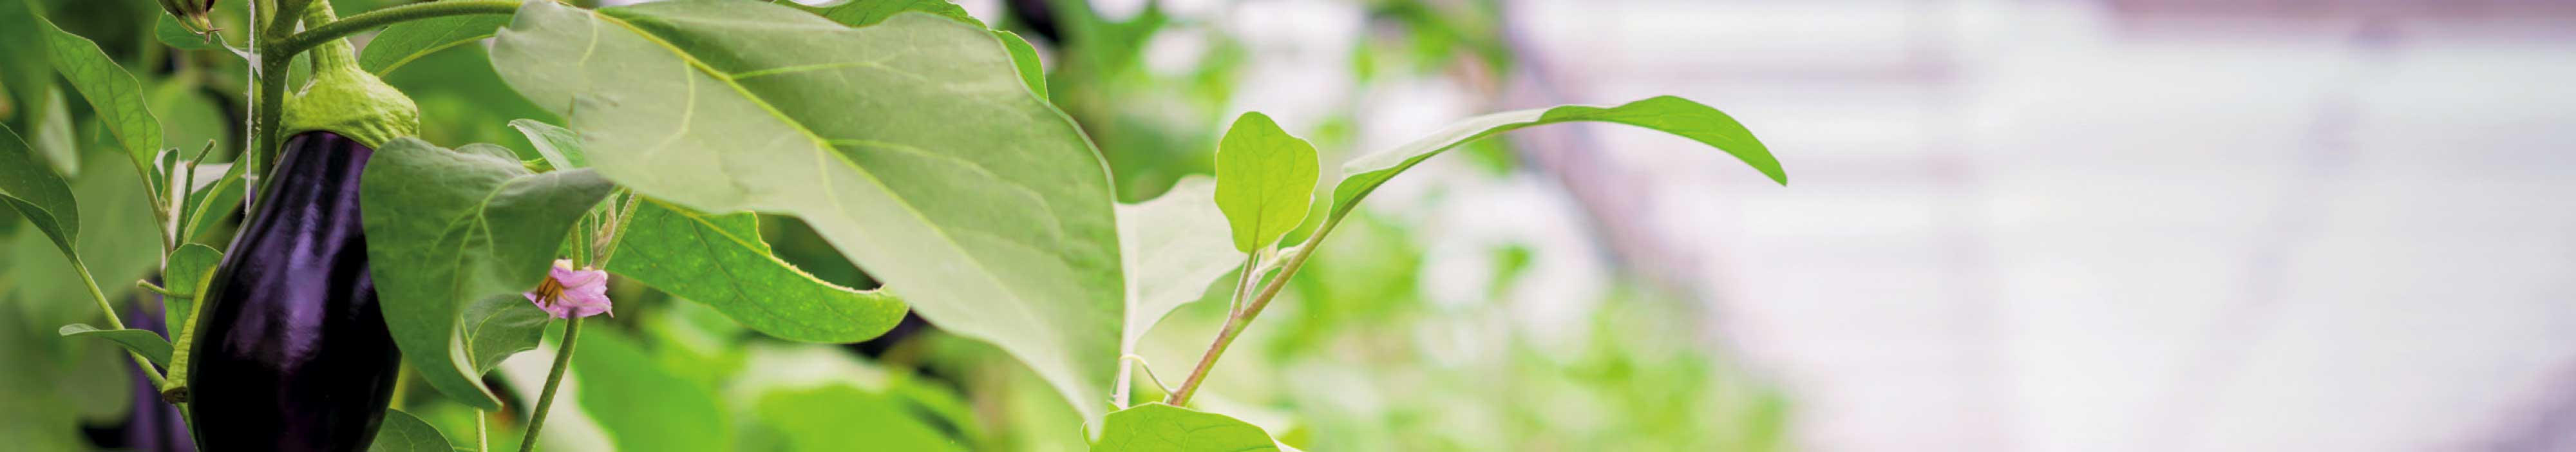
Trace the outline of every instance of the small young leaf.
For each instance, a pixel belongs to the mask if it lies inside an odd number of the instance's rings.
[[[510,126],[520,131],[533,145],[538,152],[550,165],[559,170],[589,167],[586,154],[583,150],[578,134],[567,129],[550,124],[530,119],[518,119],[510,122]]]
[[[146,167],[161,148],[161,125],[150,112],[145,94],[138,80],[111,59],[92,42],[39,19],[45,25],[47,50],[55,69],[79,91],[138,167]]]
[[[171,47],[184,50],[222,50],[229,54],[229,50],[222,44],[214,40],[215,33],[201,34],[190,31],[175,18],[166,14],[159,15],[155,28],[155,37],[161,42]]]
[[[902,300],[881,290],[858,291],[824,282],[772,256],[768,245],[759,237],[756,214],[707,215],[647,198],[626,227],[609,270],[685,299],[707,304],[744,325],[774,337],[805,342],[846,343],[863,341],[887,332],[902,319],[907,309]]]
[[[64,325],[58,330],[58,334],[65,337],[94,337],[108,340],[145,358],[155,365],[167,367],[172,351],[172,345],[160,335],[149,330],[131,329],[101,330],[86,324],[74,324]]]
[[[1303,221],[1307,213],[1319,171],[1318,157],[1313,146],[1304,140],[1288,134],[1267,116],[1256,111],[1239,116],[1221,140],[1215,162],[1217,177],[1215,200],[1231,225],[1233,243],[1238,252],[1249,253],[1268,248]]]
[[[489,297],[518,294],[533,287],[546,276],[558,248],[579,218],[608,194],[614,186],[587,169],[532,174],[516,160],[474,145],[452,151],[405,137],[385,144],[373,154],[362,177],[361,199],[368,254],[390,332],[406,358],[434,388],[464,403],[486,409],[498,409],[498,401],[479,383],[482,372],[464,348],[471,338],[463,336],[462,317],[469,303]]]
[[[415,416],[400,410],[387,409],[375,438],[369,447],[367,452],[456,452],[444,435],[433,426]]]
[[[74,254],[79,229],[79,216],[68,184],[46,166],[37,162],[30,147],[15,131],[0,124],[0,198],[51,240],[65,256]]]
[[[186,243],[174,250],[165,260],[163,284],[171,292],[185,296],[164,296],[165,312],[175,337],[183,325],[189,325],[196,306],[206,286],[222,260],[222,253],[207,245],[192,243]]]
[[[413,61],[430,54],[493,36],[496,30],[508,24],[511,17],[500,15],[461,15],[401,23],[386,28],[375,36],[359,54],[359,65],[365,71],[379,75],[388,74]]]
[[[1251,452],[1284,450],[1267,433],[1257,426],[1223,415],[1192,410],[1159,403],[1148,403],[1109,414],[1104,421],[1099,440],[1092,444],[1091,452]]]

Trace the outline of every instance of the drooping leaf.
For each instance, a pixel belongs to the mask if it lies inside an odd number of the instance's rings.
[[[961,7],[946,0],[850,0],[822,6],[789,5],[827,18],[842,24],[854,27],[873,25],[903,12],[925,12],[980,27],[986,27],[984,23],[973,17]]]
[[[405,137],[385,144],[373,154],[362,176],[361,201],[368,252],[390,332],[406,358],[434,388],[462,402],[486,409],[498,409],[498,402],[477,378],[487,370],[477,367],[462,316],[471,302],[499,295],[514,295],[530,289],[545,277],[558,248],[579,218],[614,188],[592,171],[580,170],[532,174],[506,151],[485,144],[450,150]]]
[[[404,411],[393,409],[387,409],[376,435],[368,449],[369,452],[457,452],[443,434],[430,424]]]
[[[587,325],[575,344],[572,376],[579,385],[578,406],[605,432],[618,452],[692,452],[730,450],[730,425],[724,409],[707,389],[697,386],[659,366],[631,338],[607,325]]]
[[[54,243],[62,254],[70,255],[75,252],[79,227],[79,214],[68,184],[47,166],[39,163],[28,145],[15,131],[0,124],[0,198]]]
[[[848,343],[871,339],[892,328],[903,317],[907,307],[896,297],[881,290],[858,291],[824,282],[772,256],[768,245],[759,236],[756,214],[707,215],[647,198],[629,221],[608,270],[688,300],[707,304],[744,325],[774,337],[805,342]]]
[[[530,1],[497,37],[492,60],[512,85],[536,103],[564,114],[586,140],[596,170],[639,193],[704,212],[760,211],[798,216],[935,324],[954,333],[995,343],[1034,368],[1085,414],[1101,415],[1114,364],[1122,294],[1111,191],[1102,163],[1071,121],[1025,87],[1004,47],[987,30],[925,14],[900,14],[870,27],[851,28],[779,5],[724,1],[674,1],[589,11]]]
[[[45,26],[48,55],[55,69],[77,89],[97,113],[102,122],[139,168],[146,167],[161,148],[161,125],[149,110],[146,94],[138,80],[111,59],[92,42],[39,19]]]
[[[166,14],[160,15],[154,29],[155,37],[164,44],[177,49],[186,50],[216,50],[229,51],[225,46],[213,39],[218,34],[209,33],[203,35],[190,31],[175,18]]]
[[[1217,183],[1214,196],[1218,207],[1223,210],[1231,228],[1233,245],[1240,252],[1251,253],[1268,248],[1303,221],[1308,211],[1319,169],[1315,148],[1304,140],[1288,134],[1267,116],[1255,111],[1239,116],[1220,142],[1216,160]]]
[[[381,76],[391,72],[423,56],[490,37],[500,28],[510,23],[509,17],[494,15],[461,15],[400,23],[389,27],[378,33],[360,52],[358,58],[361,69]]]
[[[586,154],[582,149],[579,136],[570,130],[542,122],[528,119],[516,119],[508,124],[526,136],[540,155],[556,169],[571,169],[588,167],[589,163]]]
[[[892,394],[868,392],[847,384],[827,384],[808,388],[770,391],[760,397],[754,411],[763,423],[785,433],[789,451],[814,452],[866,450],[905,451],[962,451],[967,449],[928,422],[903,400]]]
[[[1227,218],[1215,203],[1216,181],[1200,176],[1184,177],[1162,196],[1139,204],[1121,204],[1117,209],[1127,292],[1120,356],[1135,353],[1138,342],[1157,322],[1179,306],[1200,298],[1210,283],[1240,265],[1243,256],[1230,250]],[[1133,373],[1122,364],[1121,375]]]
[[[174,338],[180,332],[181,326],[189,325],[197,302],[222,259],[222,253],[207,245],[192,243],[186,243],[174,250],[165,260],[163,284],[169,291],[187,296],[163,296],[165,311]]]
[[[1344,165],[1345,178],[1334,189],[1332,219],[1347,215],[1357,201],[1397,174],[1447,149],[1492,135],[1529,126],[1578,121],[1610,122],[1637,126],[1685,137],[1729,153],[1783,186],[1787,178],[1776,158],[1743,125],[1719,110],[1680,97],[1658,96],[1613,107],[1567,106],[1496,113],[1468,119],[1438,131],[1428,137],[1385,152],[1360,157]]]
[[[108,340],[145,358],[155,365],[167,367],[173,348],[168,341],[158,334],[149,330],[129,329],[102,330],[86,324],[74,323],[59,328],[58,335],[66,337],[88,337]]]
[[[520,294],[501,294],[481,298],[468,305],[463,316],[463,335],[468,338],[467,351],[478,377],[495,369],[499,362],[512,355],[534,349],[542,339],[544,330],[551,320],[550,316]]]
[[[1223,415],[1192,410],[1159,403],[1147,403],[1109,414],[1103,422],[1100,437],[1089,450],[1093,452],[1250,452],[1283,450],[1268,434],[1257,426]]]

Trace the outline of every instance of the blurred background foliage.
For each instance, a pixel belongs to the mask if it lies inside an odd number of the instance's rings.
[[[1768,384],[1743,373],[1709,349],[1688,300],[1630,276],[1612,277],[1538,330],[1515,318],[1532,299],[1515,288],[1557,277],[1533,262],[1599,260],[1598,246],[1490,241],[1472,244],[1470,279],[1487,287],[1462,302],[1432,296],[1424,280],[1457,251],[1431,249],[1449,225],[1426,225],[1421,208],[1364,208],[1293,283],[1286,297],[1219,367],[1197,405],[1255,423],[1305,450],[1771,450],[1781,448],[1790,403]],[[1082,420],[1032,373],[991,346],[949,336],[914,318],[879,340],[841,346],[791,343],[759,336],[709,309],[620,280],[613,289],[619,312],[584,336],[562,400],[540,439],[548,450],[998,450],[1084,450]],[[982,19],[1027,36],[1044,53],[1053,100],[1082,124],[1110,164],[1123,201],[1151,199],[1184,175],[1210,173],[1215,142],[1225,120],[1252,108],[1270,112],[1336,162],[1389,144],[1365,140],[1377,125],[1363,113],[1373,92],[1427,84],[1461,87],[1494,111],[1516,63],[1499,7],[1493,0],[1346,0],[1327,4],[1361,18],[1348,29],[1285,30],[1320,37],[1285,44],[1246,16],[1298,10],[1258,9],[1263,2],[1011,0],[967,3]],[[176,50],[155,37],[158,11],[151,0],[0,0],[0,121],[26,137],[71,182],[83,217],[80,248],[112,300],[130,300],[126,319],[158,318],[158,302],[130,282],[151,277],[159,258],[142,189],[83,101],[51,71],[33,33],[39,16],[92,40],[144,82],[171,147],[215,149],[211,162],[227,162],[239,151],[247,74],[241,58],[221,50]],[[61,324],[101,321],[67,263],[10,211],[0,215],[0,377],[0,433],[16,450],[179,449],[184,438],[159,411],[112,346],[56,337]],[[424,138],[438,144],[497,143],[536,158],[524,137],[504,124],[516,118],[561,122],[518,96],[493,74],[482,46],[468,44],[422,58],[384,76],[421,106]],[[492,378],[510,409],[479,414],[435,394],[408,374],[394,406],[430,421],[461,447],[472,447],[479,425],[493,450],[511,450],[555,345],[513,357]],[[1215,286],[1205,299],[1182,308],[1148,337],[1144,354],[1164,379],[1184,374],[1223,319],[1224,294]],[[826,280],[856,288],[876,285],[811,231],[791,218],[767,218],[763,231],[781,257]],[[1467,149],[1460,168],[1398,206],[1434,206],[1454,190],[1477,190],[1527,171],[1507,141],[1489,140]],[[214,19],[227,43],[244,43],[244,1],[223,1]],[[332,0],[344,15],[404,1]],[[1138,399],[1161,395],[1144,379]],[[222,249],[227,234],[198,239]]]

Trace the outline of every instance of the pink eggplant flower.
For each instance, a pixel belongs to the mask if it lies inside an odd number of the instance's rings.
[[[611,300],[606,296],[607,272],[600,270],[574,270],[569,260],[557,260],[549,273],[549,277],[534,290],[525,293],[526,297],[539,308],[558,318],[587,317],[609,312],[613,316]]]

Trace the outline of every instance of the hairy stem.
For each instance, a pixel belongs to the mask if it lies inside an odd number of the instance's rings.
[[[574,351],[582,320],[581,316],[568,319],[565,327],[562,341],[549,374],[523,437],[519,452],[529,452],[534,449],[538,435],[546,418]]]
[[[481,14],[514,14],[521,4],[520,0],[446,0],[384,8],[353,15],[331,22],[317,25],[309,24],[307,30],[277,40],[271,47],[282,55],[292,55],[318,45],[361,32],[402,22],[450,16]]]

